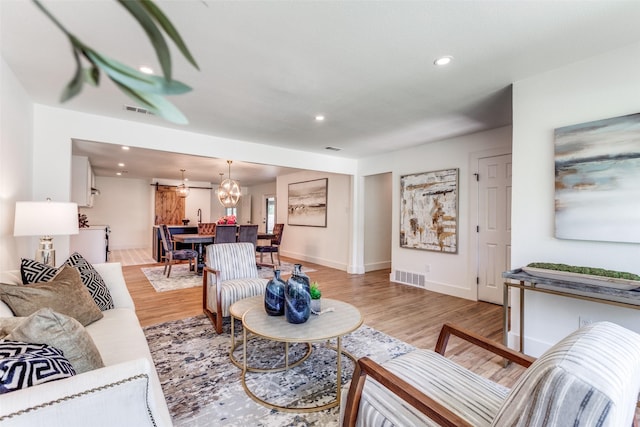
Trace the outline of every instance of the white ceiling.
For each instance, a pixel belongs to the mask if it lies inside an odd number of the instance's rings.
[[[343,148],[332,155],[356,158],[511,124],[511,83],[640,40],[640,1],[238,1],[184,0],[157,2],[178,29],[201,67],[197,72],[173,48],[174,78],[193,86],[193,92],[170,98],[191,122],[186,129],[207,134],[320,153],[328,146]],[[35,102],[56,106],[62,89],[74,73],[74,63],[66,38],[29,0],[0,0],[1,54]],[[62,23],[88,45],[131,66],[149,65],[159,68],[150,44],[137,24],[115,0],[73,1],[48,0],[43,2]],[[81,95],[61,107],[75,110],[181,129],[156,117],[123,111],[123,104],[133,104],[104,77],[99,89],[85,87]],[[455,59],[448,67],[434,67],[433,60],[442,55],[452,55]],[[179,160],[166,155],[163,170],[180,170]],[[320,112],[327,117],[322,124],[312,120]]]

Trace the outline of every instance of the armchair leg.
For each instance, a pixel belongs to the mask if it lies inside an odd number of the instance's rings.
[[[217,309],[218,313],[214,313],[210,311],[207,307],[208,293],[207,279],[208,273],[205,271],[203,271],[203,312],[209,319],[213,325],[215,329],[217,334],[222,334],[222,318],[220,304],[218,301],[218,307]]]

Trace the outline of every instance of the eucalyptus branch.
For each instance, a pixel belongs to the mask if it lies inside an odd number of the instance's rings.
[[[165,31],[188,61],[198,70],[198,65],[175,28],[158,7],[149,0],[116,0],[132,14],[148,35],[155,50],[162,68],[164,77],[148,75],[99,53],[82,42],[62,25],[44,6],[39,0],[32,1],[69,39],[76,64],[76,70],[72,79],[65,87],[61,96],[61,102],[65,102],[81,93],[83,82],[98,87],[100,79],[100,71],[104,72],[115,85],[128,96],[152,112],[172,122],[182,124],[188,123],[187,119],[175,106],[165,99],[163,95],[172,95],[186,93],[192,89],[188,86],[171,78],[171,63],[170,52],[162,34],[160,28]],[[87,68],[82,67],[82,57],[91,65]],[[154,21],[158,22],[159,26]]]

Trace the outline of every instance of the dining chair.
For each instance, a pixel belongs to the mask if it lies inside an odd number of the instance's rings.
[[[159,229],[163,246],[164,252],[163,258],[165,263],[163,273],[167,275],[167,279],[170,275],[172,263],[187,260],[188,260],[190,270],[194,270],[193,263],[197,263],[198,251],[191,249],[175,249],[173,240],[171,237],[171,233],[166,224],[162,224]]]
[[[198,234],[203,235],[215,235],[215,232],[217,224],[215,223],[198,223]]]
[[[225,243],[236,243],[236,235],[237,229],[236,225],[217,225],[215,233],[214,244]]]
[[[247,242],[252,243],[255,251],[257,243],[258,225],[253,225],[248,224],[239,226],[238,237],[237,242]]]
[[[263,264],[263,257],[264,253],[269,253],[271,256],[271,263],[274,264],[273,254],[276,253],[278,261],[278,265],[281,265],[279,250],[281,244],[284,227],[284,224],[275,224],[273,231],[274,237],[270,240],[270,245],[260,246],[256,246],[256,252],[260,253],[260,263]]]

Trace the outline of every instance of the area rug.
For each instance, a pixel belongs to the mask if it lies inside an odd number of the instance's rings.
[[[241,370],[229,362],[230,334],[230,323],[225,321],[223,335],[216,334],[209,320],[204,315],[161,324],[144,328],[172,418],[175,426],[262,426],[266,427],[285,426],[338,426],[339,407],[308,413],[289,413],[269,409],[257,403],[246,395],[240,380]],[[247,386],[262,397],[274,403],[295,406],[312,406],[323,403],[335,397],[336,369],[336,353],[322,344],[313,344],[312,354],[306,361],[286,371],[271,373],[247,373]],[[343,347],[356,357],[368,356],[381,363],[415,348],[365,325],[357,330],[343,338]],[[248,346],[248,365],[265,367],[282,362],[283,344],[260,339],[253,339]],[[353,370],[353,362],[348,357],[342,356],[342,385],[350,381]],[[304,344],[291,344],[290,349],[290,360],[296,360],[307,349]],[[240,333],[241,325],[236,320],[236,333]],[[239,348],[235,354],[237,358],[242,358],[242,352]]]
[[[202,286],[202,276],[197,274],[189,269],[188,263],[172,265],[171,274],[168,279],[164,273],[164,266],[156,267],[146,267],[141,269],[151,284],[157,292],[161,292],[189,288],[198,286]],[[270,279],[273,277],[273,269],[269,267],[258,267],[259,277]],[[280,267],[282,277],[288,275],[293,271],[293,264],[285,262],[283,262]],[[302,271],[306,273],[316,271],[315,269],[303,267]]]

